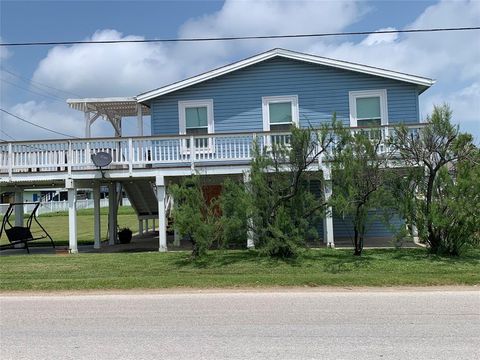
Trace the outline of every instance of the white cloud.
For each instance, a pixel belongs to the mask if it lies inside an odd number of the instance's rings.
[[[477,137],[477,143],[480,138],[479,134],[480,124],[480,81],[479,81],[456,91],[445,94],[439,94],[427,95],[424,101],[422,112],[425,114],[431,113],[434,105],[445,103],[449,104],[453,111],[452,117],[456,123],[460,124],[461,130],[475,134]]]
[[[369,46],[373,46],[378,45],[384,43],[391,43],[397,40],[398,38],[398,33],[380,33],[378,34],[371,34],[366,37],[361,43],[362,45]],[[382,28],[377,30],[378,31],[396,31],[397,29],[390,27],[386,28]]]
[[[40,63],[33,76],[33,80],[89,97],[104,96],[123,96],[136,94],[223,64],[239,56],[277,46],[303,48],[313,40],[246,41],[231,43],[223,42],[179,43],[168,45],[155,43],[115,44],[106,45],[92,44],[81,44],[70,46],[57,46],[50,50],[47,55]],[[239,35],[305,33],[331,31],[339,31],[357,20],[362,12],[358,3],[338,2],[318,2],[226,1],[221,11],[188,21],[179,29],[179,37],[215,37]],[[129,35],[125,36],[116,30],[100,30],[85,40],[136,40],[144,37]]]
[[[57,46],[50,50],[47,56],[40,63],[33,76],[33,80],[72,92],[81,94],[86,97],[134,95],[138,92],[157,86],[163,78],[167,79],[172,77],[171,71],[176,67],[175,63],[167,57],[167,52],[161,44],[131,43],[129,44],[111,44],[107,45],[85,44],[70,46]],[[97,41],[106,40],[136,40],[144,38],[136,36],[124,36],[116,30],[102,30],[95,33],[89,40]]]
[[[16,115],[39,125],[64,133],[75,136],[82,136],[83,124],[82,117],[70,111],[61,105],[55,105],[47,102],[27,101],[29,102],[19,103],[11,107],[9,111]],[[5,115],[3,117],[2,126],[3,130],[13,137],[20,140],[27,139],[54,138],[60,138],[63,136],[49,132],[25,123],[13,117]]]

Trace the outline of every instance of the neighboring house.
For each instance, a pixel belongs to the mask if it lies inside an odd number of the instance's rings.
[[[194,172],[207,176],[213,193],[218,192],[218,186],[225,176],[242,177],[248,172],[253,138],[267,145],[271,138],[266,132],[288,130],[291,124],[302,126],[316,125],[331,120],[334,113],[348,127],[382,126],[382,134],[388,134],[388,126],[403,123],[415,128],[420,126],[419,107],[419,95],[435,83],[431,79],[348,62],[330,59],[281,49],[275,49],[217,69],[129,98],[82,99],[68,100],[70,107],[85,112],[85,140],[35,142],[35,146],[27,143],[1,143],[0,148],[4,154],[0,162],[2,175],[1,185],[19,190],[25,183],[46,182],[64,183],[73,198],[77,187],[92,187],[97,195],[100,184],[108,184],[112,193],[122,184],[139,216],[141,228],[146,219],[159,219],[159,250],[166,250],[166,214],[172,202],[166,191],[168,184]],[[326,218],[321,228],[324,242],[333,246],[334,235],[347,236],[345,220]],[[107,119],[115,129],[116,137],[105,139],[91,138],[90,125],[99,118]],[[112,164],[105,168],[105,177],[93,166],[90,155],[100,151],[108,152],[112,157]],[[137,116],[139,137],[122,137],[122,118]],[[151,123],[152,136],[143,137],[143,115],[149,115]],[[372,229],[371,236],[386,236],[389,232],[377,223]],[[71,230],[71,251],[76,252],[76,232]],[[71,200],[71,225],[75,226],[75,203]],[[100,229],[95,229],[96,246],[99,246]],[[109,222],[115,227],[116,215],[112,212]],[[318,186],[319,193],[327,185],[326,181]],[[111,196],[113,209],[116,196]]]

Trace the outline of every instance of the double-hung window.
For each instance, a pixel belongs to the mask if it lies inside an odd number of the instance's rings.
[[[179,109],[179,124],[180,134],[196,136],[195,141],[195,149],[204,150],[212,151],[213,147],[213,140],[206,135],[214,132],[213,100],[207,100],[179,101],[178,105]],[[184,150],[187,151],[191,148],[190,143],[190,139],[185,139],[183,146]]]
[[[382,125],[388,125],[387,96],[387,91],[383,89],[380,90],[353,91],[349,93],[350,117],[350,127],[378,127]]]
[[[387,95],[387,91],[385,89],[377,90],[355,91],[349,92],[350,120],[350,127],[360,127],[362,132],[366,133],[369,138],[374,139],[380,139],[382,132],[381,125],[388,125]]]
[[[289,132],[292,125],[298,126],[299,122],[298,96],[294,95],[288,96],[277,96],[263,97],[262,100],[263,127],[264,131],[276,131]],[[287,143],[289,142],[289,136],[281,135],[274,135],[267,138],[267,142],[278,143],[278,142]]]

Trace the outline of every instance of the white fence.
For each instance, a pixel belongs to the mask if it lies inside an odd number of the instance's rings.
[[[37,217],[43,214],[68,211],[68,201],[51,201],[49,202],[42,202],[39,207],[37,211]],[[93,199],[86,199],[84,200],[77,200],[77,210],[82,209],[89,209],[94,207]],[[35,206],[35,202],[30,204],[24,204],[24,213],[31,213]],[[4,215],[8,208],[10,204],[0,204],[0,215]],[[109,199],[100,199],[100,207],[108,207]],[[122,202],[124,206],[130,206],[130,202],[128,198],[123,198]]]

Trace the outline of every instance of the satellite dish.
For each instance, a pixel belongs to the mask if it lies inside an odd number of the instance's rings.
[[[99,152],[95,154],[90,155],[93,162],[96,166],[101,168],[104,167],[108,166],[112,161],[112,157],[109,153],[105,152]]]

